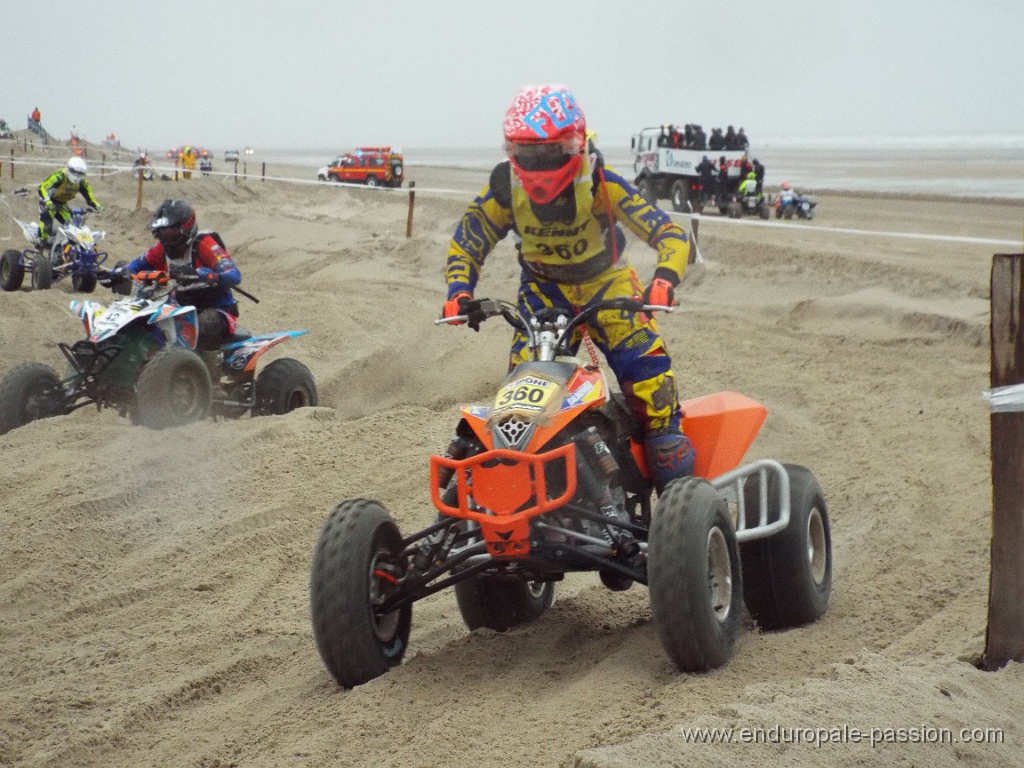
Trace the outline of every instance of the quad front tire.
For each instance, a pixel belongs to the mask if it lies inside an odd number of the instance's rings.
[[[829,516],[821,487],[811,471],[799,465],[784,465],[789,478],[790,521],[786,528],[770,537],[747,542],[741,545],[745,598],[750,615],[766,630],[777,630],[804,625],[815,621],[825,613],[831,593],[832,575],[832,558]],[[747,527],[757,525],[759,513],[759,478],[753,477],[746,482],[744,491]],[[778,477],[770,475],[768,485],[768,520],[778,519]]]
[[[11,369],[0,383],[0,434],[4,434],[35,420],[62,414],[63,410],[60,380],[52,368],[40,363],[26,363]]]
[[[702,672],[721,666],[732,657],[739,632],[743,588],[738,545],[726,502],[714,487],[700,478],[684,478],[671,483],[658,501],[649,535],[648,576],[653,624],[667,655],[683,672]]]
[[[72,286],[74,291],[82,293],[93,293],[97,284],[97,276],[93,274],[88,274],[72,273]]]
[[[145,367],[139,377],[135,402],[129,414],[133,423],[154,429],[161,429],[189,424],[203,419],[208,415],[211,404],[212,384],[208,370],[200,357],[189,350],[178,348],[169,348],[158,353]]]
[[[253,416],[274,415],[282,415],[301,407],[310,407],[318,405],[318,395],[314,378],[307,366],[296,360],[289,358],[283,358],[271,362],[261,372],[255,381],[255,403],[253,409]]]
[[[343,502],[335,508],[323,526],[314,549],[310,585],[310,605],[314,636],[323,663],[340,685],[349,688],[368,682],[400,664],[406,650],[410,633],[412,609],[411,604],[383,614],[378,607],[388,595],[405,567],[397,560],[403,548],[399,529],[385,508],[375,501],[355,499]]]
[[[45,290],[51,288],[53,277],[53,263],[49,254],[44,252],[36,256],[33,262],[33,288],[40,290]]]

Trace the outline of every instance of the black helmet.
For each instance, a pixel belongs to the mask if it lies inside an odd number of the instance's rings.
[[[170,199],[164,201],[156,211],[151,222],[150,227],[154,237],[161,242],[164,248],[175,255],[180,255],[183,249],[190,245],[198,232],[195,211],[191,204],[181,199]]]

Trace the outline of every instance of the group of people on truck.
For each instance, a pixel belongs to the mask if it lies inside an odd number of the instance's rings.
[[[729,124],[724,134],[721,128],[713,128],[709,139],[700,124],[686,124],[681,131],[676,125],[668,124],[661,126],[661,133],[658,138],[658,146],[672,148],[720,151],[745,151],[749,146],[749,140],[742,127],[737,131]]]

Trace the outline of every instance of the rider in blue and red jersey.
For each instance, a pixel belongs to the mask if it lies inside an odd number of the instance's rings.
[[[494,167],[489,182],[467,209],[449,244],[446,269],[447,297],[443,317],[461,316],[465,302],[471,299],[487,256],[499,241],[513,232],[521,265],[520,306],[532,312],[552,306],[572,311],[599,299],[642,295],[646,304],[671,306],[689,258],[690,242],[680,226],[642,197],[632,185],[605,164],[587,132],[584,115],[571,92],[563,86],[549,85],[520,89],[503,120],[507,160]],[[586,328],[608,361],[633,414],[644,431],[649,463],[659,490],[676,478],[692,473],[695,456],[689,440],[681,431],[681,411],[670,359],[652,316],[608,310],[599,313]],[[657,266],[652,282],[644,289],[635,270],[622,257],[625,239],[621,223],[658,252]],[[513,339],[510,366],[526,360],[526,337],[518,331]]]
[[[158,242],[145,253],[129,263],[125,269],[132,274],[147,270],[162,270],[173,274],[194,276],[197,280],[180,284],[176,291],[179,303],[194,306],[198,312],[199,334],[197,347],[203,351],[218,350],[236,330],[239,311],[230,287],[241,283],[241,274],[225,248],[222,240],[216,232],[198,231],[195,210],[186,200],[164,200],[154,214],[150,227]]]

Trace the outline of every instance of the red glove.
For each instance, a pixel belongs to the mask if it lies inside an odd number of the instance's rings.
[[[463,307],[464,303],[472,299],[472,294],[463,291],[456,294],[444,303],[443,307],[442,318],[447,319],[465,314]],[[465,321],[460,321],[453,324],[461,325]]]
[[[670,280],[663,277],[655,277],[645,290],[641,299],[645,305],[664,306],[671,307],[675,305],[674,294],[674,284]]]

